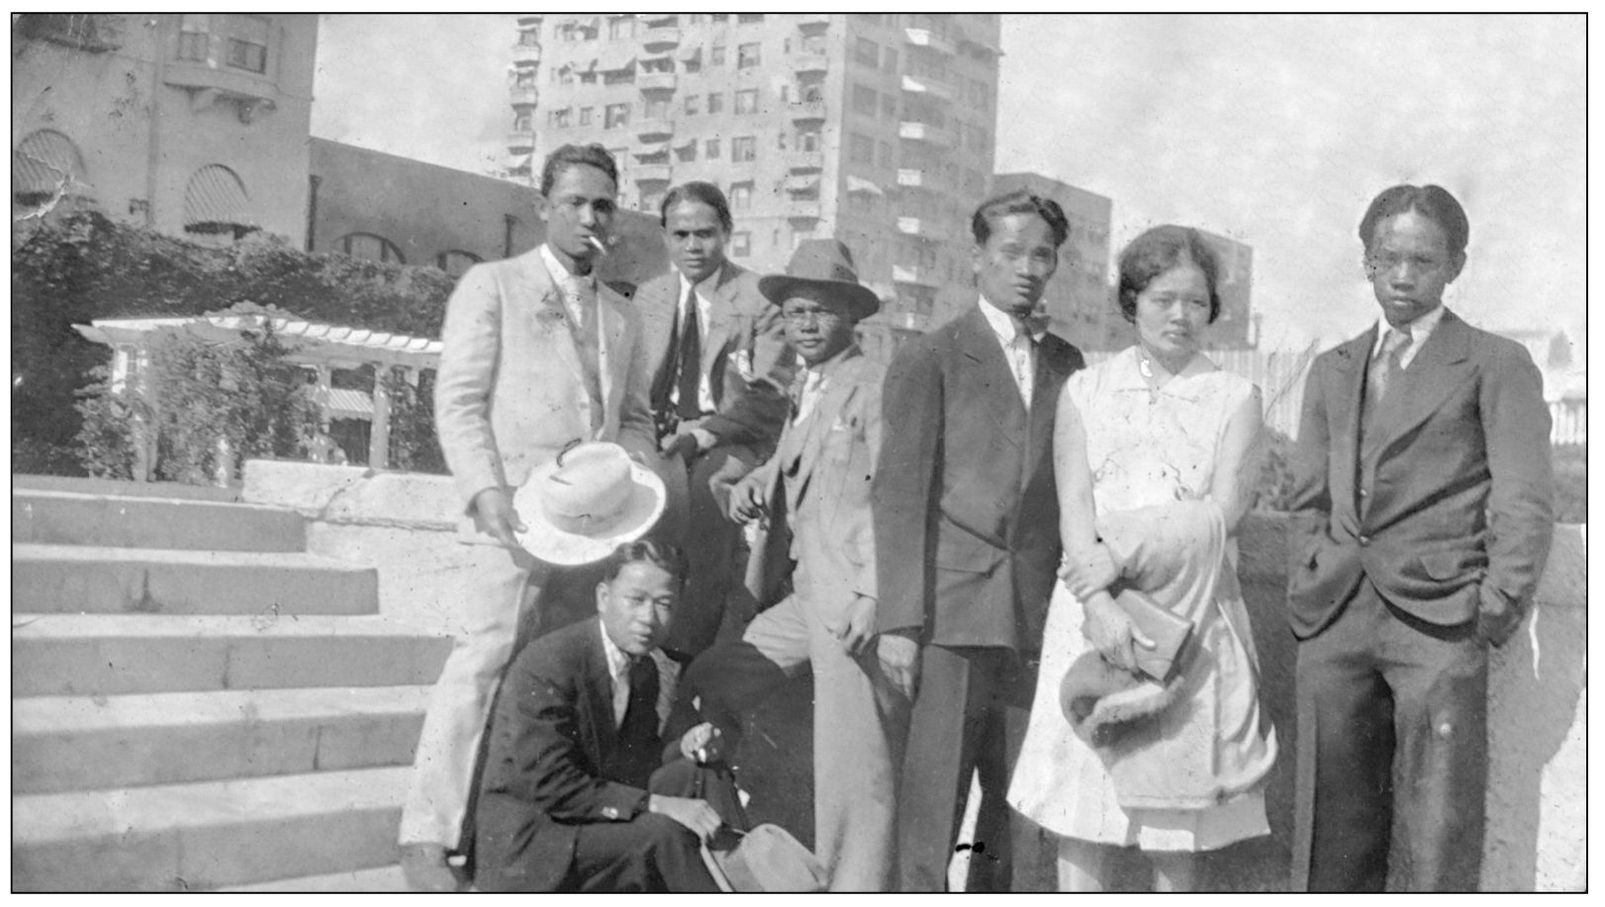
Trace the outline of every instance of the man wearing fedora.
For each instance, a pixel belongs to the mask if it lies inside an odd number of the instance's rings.
[[[538,213],[547,228],[547,242],[520,257],[473,266],[458,283],[447,304],[435,398],[438,437],[463,506],[459,522],[461,575],[445,608],[455,621],[454,646],[431,695],[400,827],[403,871],[413,888],[453,891],[460,883],[445,862],[461,839],[475,762],[497,682],[512,655],[523,599],[540,602],[540,591],[564,575],[525,551],[517,537],[530,515],[514,507],[513,495],[535,468],[549,464],[574,441],[616,441],[644,463],[658,458],[648,399],[648,376],[636,369],[640,329],[636,314],[623,299],[597,280],[593,265],[607,242],[614,212],[617,165],[603,147],[564,145],[549,155],[543,166]]]
[[[641,286],[632,300],[642,319],[642,370],[652,377],[651,404],[666,465],[685,469],[686,497],[680,500],[678,475],[671,483],[671,505],[665,528],[686,551],[689,567],[685,600],[666,647],[689,658],[714,642],[738,565],[739,529],[724,515],[730,487],[771,454],[787,414],[786,392],[795,370],[795,357],[786,346],[777,312],[758,291],[758,276],[728,260],[724,251],[734,224],[725,195],[711,183],[696,181],[673,187],[661,203],[660,214],[673,269]]]
[[[901,888],[905,891],[943,891],[973,770],[979,770],[982,796],[972,849],[970,888],[1010,890],[1009,815],[1004,799],[1010,772],[1008,740],[1031,700],[1031,672],[1061,551],[1051,447],[1057,398],[1065,379],[1084,364],[1080,352],[1040,324],[1038,305],[1068,234],[1068,223],[1058,203],[1019,190],[984,202],[971,217],[978,302],[956,318],[901,347],[889,367],[884,392],[885,440],[873,481],[874,525],[878,559],[878,650],[890,677],[913,699],[898,815]]]
[[[687,726],[684,712],[670,714],[679,666],[659,649],[676,611],[685,568],[678,549],[661,542],[637,541],[619,546],[607,559],[595,595],[598,617],[572,624],[532,641],[512,662],[494,712],[476,819],[476,888],[492,892],[707,892],[720,890],[701,858],[701,843],[720,828],[720,815],[704,800],[687,796],[660,766],[666,760],[690,759],[713,740],[711,725]],[[593,501],[603,499],[616,464],[601,463],[595,468],[569,471]],[[588,547],[593,540],[568,532],[570,544]]]
[[[700,697],[702,714],[731,739],[740,731],[740,715],[793,675],[811,666],[814,680],[815,849],[833,891],[887,891],[895,882],[896,771],[906,728],[907,702],[883,677],[873,647],[877,589],[875,541],[868,494],[881,441],[881,387],[885,367],[864,356],[854,341],[854,326],[879,308],[877,296],[858,282],[847,247],[837,240],[810,240],[799,245],[785,274],[764,276],[758,286],[780,315],[789,342],[807,364],[798,381],[798,393],[773,457],[733,487],[729,507],[733,520],[762,522],[748,569],[748,586],[761,605],[773,602],[788,577],[793,591],[753,620],[740,640],[718,643],[690,665],[682,696]]]

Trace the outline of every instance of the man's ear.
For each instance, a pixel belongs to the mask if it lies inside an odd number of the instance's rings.
[[[535,200],[535,208],[537,219],[544,223],[548,221],[551,204],[547,197],[543,194],[537,192]]]
[[[597,583],[595,590],[595,599],[598,612],[600,613],[603,607],[608,587],[608,581],[604,580]]]
[[[1460,252],[1454,256],[1449,263],[1450,272],[1445,281],[1446,284],[1452,282],[1460,276],[1466,262],[1466,256],[1464,252]]]

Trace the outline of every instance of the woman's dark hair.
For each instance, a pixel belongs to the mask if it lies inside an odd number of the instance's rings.
[[[733,231],[733,220],[727,200],[721,190],[714,184],[702,181],[692,181],[673,187],[665,196],[660,206],[660,225],[667,228],[667,212],[677,204],[687,201],[700,202],[708,205],[714,209],[724,232],[728,234]]]
[[[1062,246],[1069,236],[1069,223],[1059,204],[1050,198],[1041,197],[1024,190],[1016,190],[990,199],[982,203],[972,215],[972,232],[976,245],[984,246],[992,232],[992,220],[1012,214],[1035,213],[1048,224],[1055,248]]]
[[[653,564],[673,576],[678,584],[683,584],[686,572],[686,561],[682,550],[673,544],[647,539],[620,544],[603,563],[604,574],[601,581],[612,583],[625,567],[633,563],[645,562]]]
[[[1453,256],[1463,255],[1469,239],[1469,221],[1463,208],[1450,192],[1437,185],[1420,186],[1401,184],[1386,189],[1373,200],[1361,220],[1358,231],[1364,247],[1369,253],[1377,226],[1385,219],[1409,211],[1414,211],[1437,224],[1445,233],[1449,253]]]
[[[1127,322],[1135,322],[1137,298],[1154,279],[1185,261],[1191,261],[1203,272],[1209,290],[1210,310],[1209,322],[1213,323],[1219,315],[1221,306],[1218,289],[1220,267],[1216,255],[1196,229],[1175,225],[1163,225],[1149,229],[1130,242],[1121,252],[1118,261],[1119,285],[1117,302]]]
[[[587,145],[566,144],[552,151],[544,161],[541,177],[540,188],[542,196],[549,196],[553,186],[563,170],[569,167],[580,165],[592,166],[604,172],[617,188],[618,174],[616,162],[606,148],[599,144],[592,143]]]

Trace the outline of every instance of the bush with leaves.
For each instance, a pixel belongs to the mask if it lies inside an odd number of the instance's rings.
[[[389,447],[389,468],[403,471],[440,474],[448,473],[435,428],[432,387],[433,370],[422,370],[416,388],[399,377],[394,371],[386,369],[381,380],[390,400]]]

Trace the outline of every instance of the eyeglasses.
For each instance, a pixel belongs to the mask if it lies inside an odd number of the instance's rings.
[[[813,321],[820,324],[828,324],[838,322],[843,319],[840,314],[830,309],[810,309],[806,310],[783,311],[782,316],[786,322],[790,324],[801,325]]]

